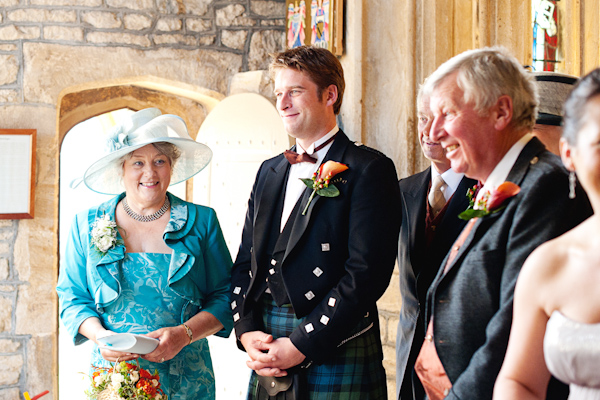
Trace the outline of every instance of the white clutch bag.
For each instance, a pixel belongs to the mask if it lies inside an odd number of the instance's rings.
[[[115,351],[132,353],[137,354],[146,354],[151,352],[159,345],[159,340],[145,336],[127,333],[119,333],[112,335],[106,336],[96,339],[100,343],[100,347],[103,348]]]

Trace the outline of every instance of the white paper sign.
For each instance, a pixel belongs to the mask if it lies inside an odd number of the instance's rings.
[[[9,214],[29,213],[30,208],[31,172],[31,147],[32,135],[8,135],[0,135],[0,213]]]

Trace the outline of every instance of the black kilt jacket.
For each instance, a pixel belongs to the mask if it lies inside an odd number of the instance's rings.
[[[332,178],[341,193],[336,198],[314,196],[305,215],[297,214],[281,265],[281,272],[287,293],[297,317],[306,319],[290,336],[291,341],[309,360],[319,364],[324,363],[369,315],[375,329],[379,330],[376,303],[387,287],[394,267],[401,216],[396,170],[392,161],[377,151],[353,142],[340,130],[323,161],[331,160],[347,164],[349,169]],[[272,257],[266,250],[270,228],[274,218],[280,218],[275,211],[276,202],[285,188],[288,165],[287,159],[281,154],[261,164],[250,196],[240,248],[232,271],[232,286],[231,303],[237,339],[246,332],[264,329],[260,323],[261,305],[245,294],[251,292],[260,268],[268,268]],[[307,188],[301,196],[300,210],[304,209],[312,190]]]

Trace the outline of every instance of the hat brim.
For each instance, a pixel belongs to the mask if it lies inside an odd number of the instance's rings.
[[[538,115],[536,123],[546,125],[560,125],[562,119],[563,105],[574,85],[578,79],[577,77],[559,73],[546,71],[533,72],[535,77],[539,100],[538,111]]]
[[[536,124],[545,125],[557,126],[561,126],[563,120],[562,116],[539,112],[536,119]]]
[[[120,193],[125,190],[122,179],[123,172],[122,167],[121,158],[130,153],[149,144],[164,142],[173,144],[180,150],[181,155],[172,167],[171,181],[169,185],[174,185],[189,179],[204,169],[209,163],[212,157],[212,152],[208,146],[190,139],[173,137],[156,137],[132,146],[127,146],[118,150],[114,151],[95,162],[87,169],[84,175],[84,181],[86,186],[93,191],[104,194],[115,195]]]

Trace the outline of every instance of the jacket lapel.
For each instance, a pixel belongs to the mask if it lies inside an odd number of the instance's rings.
[[[541,152],[546,149],[538,139],[534,137],[527,144],[523,149],[520,154],[508,175],[507,180],[516,184],[521,185],[531,165],[537,163],[536,159]],[[487,229],[492,225],[494,221],[502,215],[502,211],[479,218],[469,235],[461,247],[449,268],[447,272],[451,270],[463,256],[468,249],[475,243],[475,238],[482,237],[484,233],[478,232],[483,229]],[[512,201],[519,200],[515,198],[507,201]],[[442,273],[443,268],[439,269]]]
[[[96,274],[99,276],[104,285],[100,285],[94,294],[95,300],[97,307],[104,307],[108,305],[117,298],[120,291],[118,279],[118,264],[125,256],[125,248],[124,244],[119,244],[110,249],[103,255],[92,246],[88,250],[88,255]],[[114,222],[115,209],[118,203],[124,196],[124,193],[100,205],[96,210],[90,209],[88,217],[88,221],[90,225],[105,215],[110,215]],[[122,237],[117,232],[117,238],[122,241]],[[90,227],[90,235],[91,233],[91,225]]]
[[[277,208],[275,205],[285,188],[287,172],[289,164],[285,157],[281,156],[281,160],[273,167],[267,170],[260,199],[256,207],[256,215],[254,223],[253,242],[253,250],[256,256],[256,261],[261,260],[267,245],[270,228],[274,217],[274,212]]]
[[[510,172],[507,178],[507,180],[516,184],[521,185],[530,166],[536,163],[538,157],[545,149],[544,145],[536,138],[534,136],[527,144],[522,151]]]
[[[311,218],[313,209],[321,197],[315,194],[309,206],[305,215],[301,215],[307,205],[312,192],[312,190],[308,188],[303,192],[299,211],[295,219],[283,260],[285,259],[301,238],[306,229]],[[348,138],[341,129],[340,129],[331,147],[323,160],[323,163],[330,160],[342,162],[345,151],[350,142]],[[337,186],[340,191],[343,191],[343,186],[338,184]],[[352,168],[350,164],[348,168]]]
[[[408,239],[410,243],[408,247],[409,251],[416,248],[416,239],[420,236],[417,231],[420,224],[426,219],[426,205],[425,201],[429,187],[429,183],[431,178],[431,166],[422,173],[422,175],[417,183],[408,190],[401,192],[406,213],[408,220],[405,226],[409,226],[410,230]],[[412,259],[412,254],[408,254],[412,264],[415,260]]]

